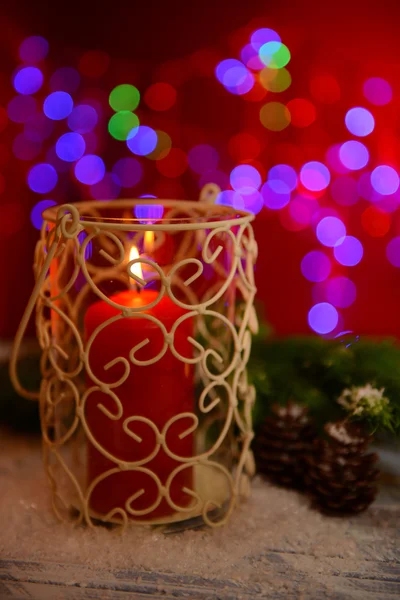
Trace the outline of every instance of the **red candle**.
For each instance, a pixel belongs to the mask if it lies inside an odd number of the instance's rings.
[[[113,390],[121,402],[123,413],[120,419],[112,420],[99,408],[100,404],[113,415],[117,414],[118,406],[107,393],[96,391],[90,394],[85,404],[85,418],[89,428],[97,443],[119,460],[130,462],[144,461],[137,469],[123,470],[109,476],[96,485],[90,497],[90,507],[93,512],[105,515],[113,509],[118,508],[125,510],[128,499],[135,495],[130,504],[131,508],[142,513],[128,516],[137,519],[153,519],[165,517],[176,512],[164,498],[157,504],[159,493],[156,482],[145,470],[149,470],[156,475],[164,486],[174,469],[185,464],[167,455],[162,447],[153,455],[157,446],[157,433],[143,418],[151,421],[161,434],[168,420],[181,413],[194,413],[194,399],[193,367],[177,359],[168,348],[164,356],[153,364],[143,366],[133,364],[129,358],[130,351],[138,344],[148,339],[148,343],[134,354],[137,359],[145,362],[158,355],[164,345],[164,336],[159,326],[143,315],[151,315],[160,321],[169,333],[178,318],[186,313],[165,295],[157,305],[133,316],[119,319],[103,329],[94,340],[89,352],[89,363],[95,377],[109,384],[117,381],[124,373],[123,365],[117,364],[105,371],[104,366],[118,357],[125,357],[130,365],[130,373],[126,380]],[[166,431],[166,441],[169,449],[178,456],[187,458],[193,456],[193,434],[179,437],[193,425],[193,418],[183,417],[174,422]],[[193,478],[192,467],[187,466],[174,476],[170,488],[170,497],[177,506],[187,507],[194,500],[183,488],[193,489]],[[85,335],[87,342],[96,327],[122,312],[102,300],[90,306],[85,316]],[[89,486],[97,477],[118,466],[103,454],[92,443],[88,442],[87,471]],[[153,290],[138,291],[133,289],[112,296],[110,300],[125,307],[144,307],[154,301],[159,293]],[[174,346],[181,356],[191,357],[194,349],[187,338],[193,335],[193,320],[189,317],[177,328],[174,338]],[[135,438],[124,430],[123,422],[130,419],[126,426]],[[88,388],[96,384],[88,378]],[[155,506],[148,513],[147,508]],[[151,455],[151,461],[145,461]]]

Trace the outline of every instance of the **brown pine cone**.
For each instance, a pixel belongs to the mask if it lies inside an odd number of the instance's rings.
[[[380,472],[374,467],[379,455],[372,453],[365,453],[372,439],[361,427],[345,422],[327,423],[325,430],[328,436],[327,440],[317,439],[313,445],[312,452],[306,458],[307,469],[305,479],[307,486],[322,510],[329,512],[357,513],[366,509],[375,499],[377,492],[376,480]]]
[[[267,476],[274,481],[282,485],[294,487],[302,487],[304,470],[304,455],[309,452],[316,434],[307,408],[291,401],[286,406],[272,405],[272,414],[266,418],[256,434],[254,446],[255,458],[258,472]]]

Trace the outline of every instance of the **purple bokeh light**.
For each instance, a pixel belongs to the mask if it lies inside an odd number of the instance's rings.
[[[63,91],[57,91],[48,95],[45,100],[43,106],[43,111],[46,116],[50,119],[55,120],[60,120],[64,119],[69,116],[73,109],[73,101],[71,95]]]
[[[339,320],[338,312],[332,304],[326,302],[322,302],[314,305],[310,310],[308,314],[308,321],[310,328],[319,334],[327,334],[333,331],[337,325]]]
[[[114,199],[118,197],[120,193],[121,187],[116,176],[110,173],[105,173],[104,177],[96,183],[90,186],[90,194],[94,199],[101,200],[110,200]]]
[[[354,107],[347,112],[345,118],[345,123],[348,130],[352,134],[360,137],[364,137],[370,134],[374,129],[375,125],[375,121],[372,113],[368,110],[362,107]]]
[[[388,104],[392,100],[393,94],[392,89],[390,85],[385,79],[378,77],[373,77],[368,79],[364,82],[363,89],[364,96],[373,104],[377,106],[382,106]]]
[[[58,91],[62,91],[67,92],[71,94],[75,92],[78,88],[80,83],[80,77],[79,72],[75,69],[71,67],[63,67],[55,71],[51,77],[49,83],[49,87],[52,92]]]
[[[346,228],[343,222],[339,218],[331,216],[327,216],[320,221],[317,225],[316,230],[316,235],[320,243],[328,247],[334,247],[340,239],[346,235]]]
[[[326,285],[325,291],[328,302],[339,308],[346,308],[350,306],[355,302],[357,294],[356,291],[356,287],[353,281],[344,276],[339,276],[328,280],[325,285]]]
[[[84,184],[91,185],[95,184],[102,180],[105,174],[105,166],[103,160],[98,156],[93,154],[84,156],[76,163],[74,170],[77,180]]]
[[[320,251],[314,250],[306,254],[301,261],[301,272],[306,279],[312,282],[320,282],[325,280],[329,277],[331,270],[331,262],[327,255]]]
[[[130,158],[123,158],[116,162],[112,168],[112,172],[116,177],[122,187],[127,188],[133,187],[139,183],[143,176],[143,169],[141,163],[137,159],[128,157]]]
[[[297,174],[294,168],[288,165],[284,164],[278,164],[271,168],[268,173],[268,182],[278,181],[283,182],[287,187],[287,191],[290,192],[294,190],[297,186],[298,179]]]
[[[339,151],[339,156],[342,163],[347,169],[352,170],[358,170],[364,168],[368,164],[369,158],[369,154],[368,150],[365,145],[358,141],[350,140],[342,144]]]
[[[55,188],[57,184],[58,178],[57,173],[53,166],[47,163],[41,163],[36,165],[31,168],[28,174],[27,180],[29,188],[33,191],[39,193],[47,193]]]
[[[373,170],[371,174],[371,184],[375,191],[382,195],[390,195],[395,193],[399,189],[400,181],[399,176],[395,169],[387,165],[380,165]]]
[[[129,132],[126,142],[129,149],[132,153],[141,156],[145,156],[151,153],[156,148],[158,140],[156,131],[150,127],[141,125],[136,127]]]
[[[84,139],[80,134],[76,133],[66,133],[59,138],[56,143],[56,153],[59,158],[67,162],[73,162],[79,159],[83,156],[86,147]]]
[[[264,203],[266,207],[275,210],[279,210],[286,206],[290,202],[291,194],[287,191],[287,187],[285,183],[275,180],[272,182],[267,182],[263,185],[261,189],[261,193],[264,199]]]
[[[337,245],[334,248],[334,254],[335,258],[338,262],[344,266],[354,266],[358,264],[361,260],[363,256],[363,247],[361,243],[358,239],[353,236],[346,236],[338,241]]]
[[[72,111],[68,118],[68,125],[71,130],[77,133],[84,134],[92,131],[95,127],[98,121],[98,115],[96,111],[92,106],[88,105],[81,104],[76,106]]]
[[[54,200],[49,199],[45,199],[40,201],[32,208],[30,216],[32,224],[36,229],[40,230],[42,226],[43,222],[42,214],[44,210],[53,206],[57,204]]]
[[[21,43],[19,47],[19,54],[20,58],[24,63],[29,64],[35,64],[41,61],[48,55],[49,45],[46,39],[41,36],[30,36]]]
[[[36,93],[42,86],[44,78],[42,72],[36,67],[24,67],[17,71],[14,77],[13,84],[16,91],[21,94],[26,95],[30,95]]]
[[[191,169],[196,173],[201,174],[208,171],[212,171],[217,169],[219,161],[219,155],[216,149],[210,145],[206,144],[200,144],[190,149],[188,153],[188,162]]]
[[[18,123],[24,123],[30,119],[34,115],[36,111],[36,101],[33,97],[29,96],[19,95],[12,98],[8,104],[7,109],[8,116],[11,121]]]
[[[327,188],[330,182],[330,173],[327,167],[323,163],[316,161],[312,161],[303,165],[300,172],[300,180],[303,186],[308,190],[316,192],[321,191]]]

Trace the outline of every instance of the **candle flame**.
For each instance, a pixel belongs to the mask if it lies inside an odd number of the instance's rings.
[[[144,236],[144,248],[146,253],[150,253],[153,250],[154,246],[154,232],[150,230],[146,230]]]
[[[142,268],[140,263],[139,262],[132,265],[131,264],[130,271],[131,275],[134,275],[142,279],[143,279],[143,273]],[[130,250],[129,259],[129,261],[135,260],[135,259],[139,258],[139,253],[137,247],[133,245]]]

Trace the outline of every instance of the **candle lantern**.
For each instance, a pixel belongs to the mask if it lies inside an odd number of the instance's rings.
[[[11,375],[18,391],[40,401],[45,468],[51,486],[53,507],[58,517],[72,522],[129,524],[163,524],[199,517],[211,526],[225,524],[240,498],[247,495],[254,466],[250,445],[253,437],[251,412],[255,399],[254,388],[247,382],[246,367],[251,345],[251,333],[256,332],[254,269],[257,249],[251,225],[251,214],[207,201],[207,192],[199,202],[163,200],[114,200],[110,202],[84,202],[47,209],[35,259],[36,284],[16,337],[11,364]],[[37,333],[42,352],[42,382],[39,394],[21,389],[16,371],[18,349],[28,320],[35,309]]]

